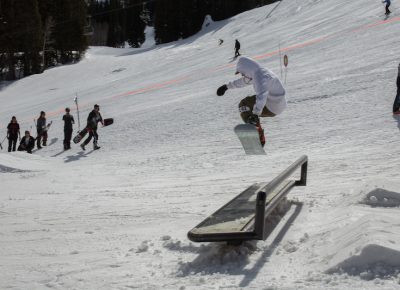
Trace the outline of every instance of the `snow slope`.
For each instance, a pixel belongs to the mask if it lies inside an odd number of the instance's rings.
[[[81,63],[55,68],[8,85],[0,90],[0,129],[3,133],[12,115],[16,115],[22,130],[33,130],[33,121],[43,109],[53,123],[49,133],[49,146],[32,154],[0,152],[0,289],[349,289],[398,289],[400,282],[399,164],[400,120],[392,118],[391,109],[396,89],[400,18],[394,1],[391,18],[384,20],[384,7],[377,1],[311,0],[286,0],[241,14],[225,21],[211,23],[194,37],[169,44],[138,49],[91,48]],[[269,181],[304,153],[310,158],[308,187],[293,189],[288,198],[296,201],[268,240],[236,247],[210,243],[193,244],[185,237],[189,230],[252,183]],[[267,138],[266,156],[245,156],[232,128],[241,121],[236,109],[239,101],[252,92],[251,88],[228,91],[224,97],[216,97],[215,90],[234,77],[233,45],[236,38],[241,41],[243,54],[256,59],[280,75],[279,49],[290,57],[287,75],[288,109],[279,117],[263,120]],[[73,99],[77,92],[80,102],[82,125],[94,103],[100,104],[103,117],[115,117],[115,124],[99,130],[101,150],[82,152],[78,146],[62,153],[63,125],[61,119],[65,107],[70,106],[76,118]]]

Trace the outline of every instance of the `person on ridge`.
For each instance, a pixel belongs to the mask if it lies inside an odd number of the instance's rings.
[[[99,105],[95,104],[93,109],[89,114],[87,120],[87,127],[86,127],[89,133],[89,135],[87,139],[81,145],[82,150],[85,150],[85,146],[89,143],[93,136],[93,144],[94,150],[100,149],[100,148],[97,144],[98,139],[97,128],[98,121],[99,122],[104,126],[103,120],[101,115],[99,111],[100,111]]]
[[[400,115],[400,64],[399,62],[398,70],[398,74],[396,83],[397,87],[397,93],[394,101],[393,108],[393,114]]]
[[[217,93],[218,96],[223,96],[228,89],[242,88],[246,86],[252,84],[255,91],[256,95],[248,96],[241,100],[239,104],[239,109],[240,115],[244,122],[255,125],[257,128],[259,133],[261,145],[264,146],[265,142],[264,130],[262,129],[259,117],[274,117],[282,113],[288,105],[285,96],[285,89],[280,79],[270,70],[261,66],[255,61],[246,57],[242,57],[237,61],[236,74],[242,74],[241,78],[223,85],[218,88]]]
[[[233,57],[237,58],[236,57],[240,56],[239,49],[240,51],[240,46],[241,46],[239,41],[236,39],[235,42],[235,56]]]
[[[15,151],[16,151],[16,146],[18,138],[18,137],[21,138],[20,135],[20,127],[15,116],[12,116],[12,118],[10,122],[7,127],[8,148],[8,152]]]
[[[71,148],[71,144],[70,146],[72,136],[74,120],[74,118],[71,114],[70,116],[70,109],[67,107],[65,110],[66,114],[64,115],[62,120],[64,121],[64,143],[63,141],[64,146],[64,150],[72,149]]]

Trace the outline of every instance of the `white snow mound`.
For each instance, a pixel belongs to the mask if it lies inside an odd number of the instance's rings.
[[[394,275],[400,272],[400,245],[398,242],[400,238],[400,223],[393,225],[392,216],[377,212],[364,215],[359,219],[342,228],[334,234],[333,240],[327,251],[328,255],[325,259],[328,265],[326,273],[344,272],[351,275],[358,275],[364,279],[370,280],[378,277],[383,278]]]

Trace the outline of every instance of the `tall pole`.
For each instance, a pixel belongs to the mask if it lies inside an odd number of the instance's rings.
[[[78,99],[77,92],[75,95],[74,101],[76,105],[78,118],[78,132],[80,132],[80,117],[79,112]]]

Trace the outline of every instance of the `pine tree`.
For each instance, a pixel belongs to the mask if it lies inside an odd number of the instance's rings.
[[[144,31],[146,24],[144,20],[141,16],[143,15],[144,5],[142,4],[142,0],[126,0],[125,3],[124,15],[125,19],[125,24],[124,31],[125,29],[126,40],[130,46],[135,47],[140,47],[143,42],[144,42],[145,38]]]
[[[58,58],[58,62],[63,63],[68,63],[79,59],[81,55],[87,48],[87,41],[84,35],[84,27],[86,23],[86,9],[84,0],[58,0],[55,6],[54,17],[54,22],[55,22],[53,34],[54,40],[54,47],[57,51]]]

